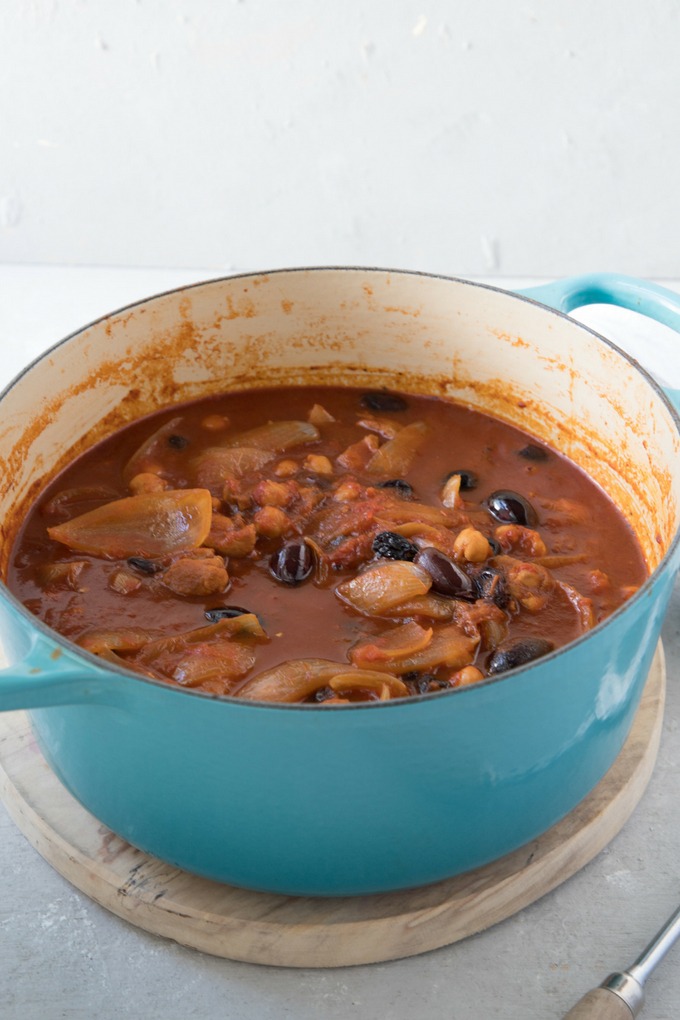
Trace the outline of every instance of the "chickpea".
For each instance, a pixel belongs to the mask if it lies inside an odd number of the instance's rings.
[[[129,484],[129,488],[132,495],[162,491],[166,489],[166,484],[157,474],[147,471],[136,475],[132,478]]]
[[[299,466],[297,462],[291,459],[284,459],[279,462],[274,471],[277,477],[286,478],[292,477],[297,473]]]
[[[287,514],[278,507],[269,505],[263,507],[254,514],[253,521],[258,534],[266,538],[278,538],[282,536],[291,529],[291,522]]]
[[[454,552],[457,558],[466,560],[471,563],[481,563],[491,556],[492,552],[491,546],[485,536],[475,528],[467,527],[458,534],[454,542]]]
[[[362,489],[358,482],[352,479],[349,479],[340,483],[332,496],[336,501],[343,502],[347,502],[355,500],[360,496]]]
[[[309,471],[322,476],[332,476],[334,472],[332,464],[328,457],[322,455],[310,454],[305,458],[303,464],[304,468]]]
[[[484,678],[483,674],[476,666],[468,665],[454,673],[450,679],[452,686],[457,687],[470,685],[478,682]]]

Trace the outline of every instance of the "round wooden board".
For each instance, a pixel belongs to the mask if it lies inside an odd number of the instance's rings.
[[[95,901],[136,926],[212,955],[260,964],[296,967],[333,967],[371,963],[415,955],[454,942],[505,919],[566,880],[603,849],[625,823],[641,797],[651,775],[660,741],[665,690],[665,669],[662,649],[659,645],[631,733],[614,765],[590,795],[564,819],[537,839],[494,863],[431,886],[388,894],[347,898],[295,898],[236,889],[183,872],[130,846],[97,821],[64,788],[47,765],[35,741],[25,712],[0,714],[0,795],[17,825],[43,857],[70,882]]]

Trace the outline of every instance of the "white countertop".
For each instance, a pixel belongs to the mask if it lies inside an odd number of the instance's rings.
[[[122,1017],[158,1020],[219,1017],[223,1020],[346,1020],[410,1020],[420,1016],[432,1020],[558,1020],[586,989],[630,964],[680,901],[680,800],[676,794],[680,751],[680,588],[677,584],[663,633],[668,665],[667,706],[660,754],[650,786],[629,822],[605,851],[569,881],[517,915],[478,936],[419,957],[393,963],[334,970],[290,970],[266,968],[209,957],[138,930],[87,899],[51,869],[21,835],[0,804],[0,1015],[6,1020],[117,1020]],[[0,386],[61,337],[112,309],[158,291],[222,274],[197,270],[143,270],[0,266]],[[631,351],[664,380],[680,388],[680,340],[661,328],[617,309],[592,308],[578,316]],[[670,1020],[680,1015],[680,946],[649,979],[644,1020]],[[499,280],[491,282],[510,288],[537,281]]]

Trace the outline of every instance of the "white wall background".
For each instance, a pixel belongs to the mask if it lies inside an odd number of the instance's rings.
[[[0,261],[243,269],[326,263],[376,264],[449,273],[548,276],[603,268],[654,277],[680,277],[680,4],[675,0],[419,0],[20,0],[0,4]]]

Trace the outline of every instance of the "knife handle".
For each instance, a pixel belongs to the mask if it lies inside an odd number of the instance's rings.
[[[591,990],[565,1015],[564,1020],[633,1020],[635,1015],[625,1001],[615,992],[603,987],[598,987]]]

